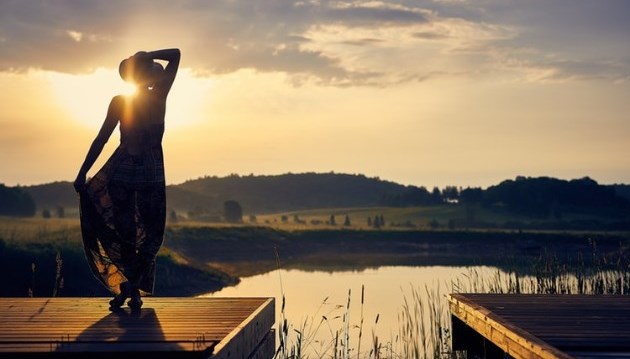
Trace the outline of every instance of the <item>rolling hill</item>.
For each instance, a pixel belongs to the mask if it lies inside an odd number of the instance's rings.
[[[234,200],[239,202],[245,214],[265,215],[274,213],[304,211],[316,209],[388,207],[435,207],[447,202],[481,206],[497,215],[504,213],[540,219],[565,220],[572,217],[571,213],[595,215],[604,219],[627,221],[630,212],[629,185],[601,185],[587,177],[569,181],[546,177],[518,177],[514,180],[507,180],[486,189],[476,188],[454,188],[429,191],[423,187],[408,186],[362,175],[330,173],[310,173],[292,174],[279,175],[204,177],[167,187],[167,207],[179,214],[193,214],[197,218],[215,219],[220,218],[225,200]],[[70,182],[56,182],[43,185],[20,187],[32,196],[39,210],[63,207],[72,210],[77,208],[78,200]]]
[[[236,200],[241,204],[247,213],[266,213],[317,208],[358,207],[378,205],[385,196],[400,194],[419,187],[402,185],[392,182],[360,175],[325,173],[305,173],[268,176],[247,176],[205,177],[185,182],[181,184],[167,186],[167,206],[178,211],[197,211],[211,213],[221,211],[226,200]],[[55,182],[53,183],[23,187],[36,202],[38,209],[62,207],[77,207],[78,203],[77,196],[70,182]]]
[[[289,174],[270,176],[248,176],[206,177],[169,187],[169,205],[175,208],[182,208],[193,203],[197,206],[205,206],[209,209],[221,209],[224,201],[229,200],[238,200],[246,211],[252,213],[265,213],[316,208],[359,207],[378,205],[385,195],[404,193],[409,187],[392,182],[360,175],[325,173],[321,174],[313,173]]]

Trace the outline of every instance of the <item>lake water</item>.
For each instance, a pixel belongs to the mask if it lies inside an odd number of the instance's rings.
[[[443,320],[450,320],[445,306],[447,294],[454,291],[454,283],[460,282],[455,288],[469,288],[470,278],[490,278],[502,272],[496,268],[487,266],[461,267],[432,266],[428,267],[384,266],[379,268],[356,271],[330,271],[277,270],[263,274],[242,278],[239,284],[204,296],[219,297],[276,297],[276,329],[281,321],[282,292],[286,299],[284,313],[289,325],[290,341],[295,342],[296,330],[302,332],[304,345],[313,356],[321,356],[334,343],[337,331],[343,337],[344,332],[348,334],[347,341],[355,351],[358,343],[360,326],[362,327],[361,352],[369,350],[374,336],[378,337],[381,343],[395,343],[405,320],[401,316],[406,300],[410,309],[419,302],[413,297],[417,295],[425,306],[425,325],[429,325],[428,304],[436,298],[441,302]],[[364,300],[361,306],[362,286],[364,290]],[[348,315],[349,321],[344,321],[344,315]]]

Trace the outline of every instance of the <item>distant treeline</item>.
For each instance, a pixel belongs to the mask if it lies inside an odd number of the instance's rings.
[[[484,206],[504,206],[511,211],[540,218],[553,217],[561,220],[563,211],[578,212],[582,211],[599,213],[608,212],[615,217],[627,215],[630,208],[630,200],[618,195],[613,187],[600,185],[595,181],[587,177],[568,181],[547,177],[531,178],[519,177],[514,180],[505,181],[498,185],[490,187],[484,191],[481,201]]]
[[[429,189],[418,186],[407,186],[373,177],[356,174],[322,173],[309,173],[280,175],[205,177],[188,181],[181,184],[167,186],[167,204],[169,208],[199,218],[207,217],[211,219],[221,213],[226,201],[237,201],[245,214],[264,214],[322,208],[343,208],[381,206],[399,207],[449,204],[456,205],[475,205],[525,215],[534,218],[547,218],[562,220],[563,213],[583,212],[619,216],[627,216],[629,208],[630,185],[601,185],[587,177],[570,181],[546,177],[518,177],[487,188],[459,187],[451,186]],[[10,192],[12,201],[0,201],[2,208],[7,208],[15,215],[34,215],[33,203],[26,194],[30,194],[39,211],[61,207],[77,207],[78,200],[70,182],[56,182],[44,185],[10,188],[2,186],[2,190]]]
[[[484,190],[480,188],[467,188],[447,187],[443,190],[435,188],[430,192],[424,187],[408,188],[405,192],[386,196],[382,204],[390,206],[414,206],[449,203],[480,205],[536,218],[553,218],[560,221],[564,212],[579,213],[604,213],[608,212],[615,217],[622,217],[627,216],[630,209],[630,200],[617,194],[617,190],[623,190],[629,187],[624,185],[608,186],[600,185],[595,181],[587,177],[570,181],[547,177],[518,177],[514,180],[506,180],[495,186],[491,186]]]
[[[0,183],[0,215],[9,216],[34,216],[36,209],[36,205],[31,195],[21,187],[8,187]]]

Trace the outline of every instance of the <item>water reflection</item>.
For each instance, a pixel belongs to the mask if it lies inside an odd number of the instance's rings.
[[[350,342],[350,346],[356,346],[358,340],[362,309],[364,321],[361,344],[363,348],[369,348],[373,333],[384,343],[396,340],[400,328],[399,317],[405,298],[411,300],[411,289],[416,288],[419,295],[424,296],[423,300],[428,300],[427,294],[444,296],[452,290],[452,283],[458,281],[465,282],[470,273],[489,278],[499,270],[494,267],[483,266],[467,267],[452,267],[442,266],[420,267],[388,266],[360,271],[344,271],[334,272],[291,270],[277,270],[263,274],[242,278],[239,284],[205,296],[223,297],[272,296],[276,297],[277,324],[281,314],[282,293],[285,292],[286,304],[285,309],[286,317],[293,328],[303,332],[302,327],[306,325],[305,339],[309,339],[309,334],[314,334],[309,345],[310,350],[322,350],[334,340],[336,331],[343,328],[343,315],[348,313],[350,317]],[[361,309],[361,295],[362,285],[365,289],[364,304]],[[350,309],[346,310],[348,299],[350,299]],[[378,323],[374,323],[378,314]]]

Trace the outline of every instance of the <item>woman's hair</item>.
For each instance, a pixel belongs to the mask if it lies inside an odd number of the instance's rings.
[[[131,66],[130,61],[131,57],[126,59],[122,60],[119,65],[119,74],[122,79],[129,82],[133,81],[132,68],[132,64]]]
[[[119,65],[119,74],[124,81],[137,83],[138,84],[144,84],[153,82],[159,73],[161,73],[164,69],[160,63],[156,62],[149,58],[141,58],[137,56],[132,56],[122,61]]]

